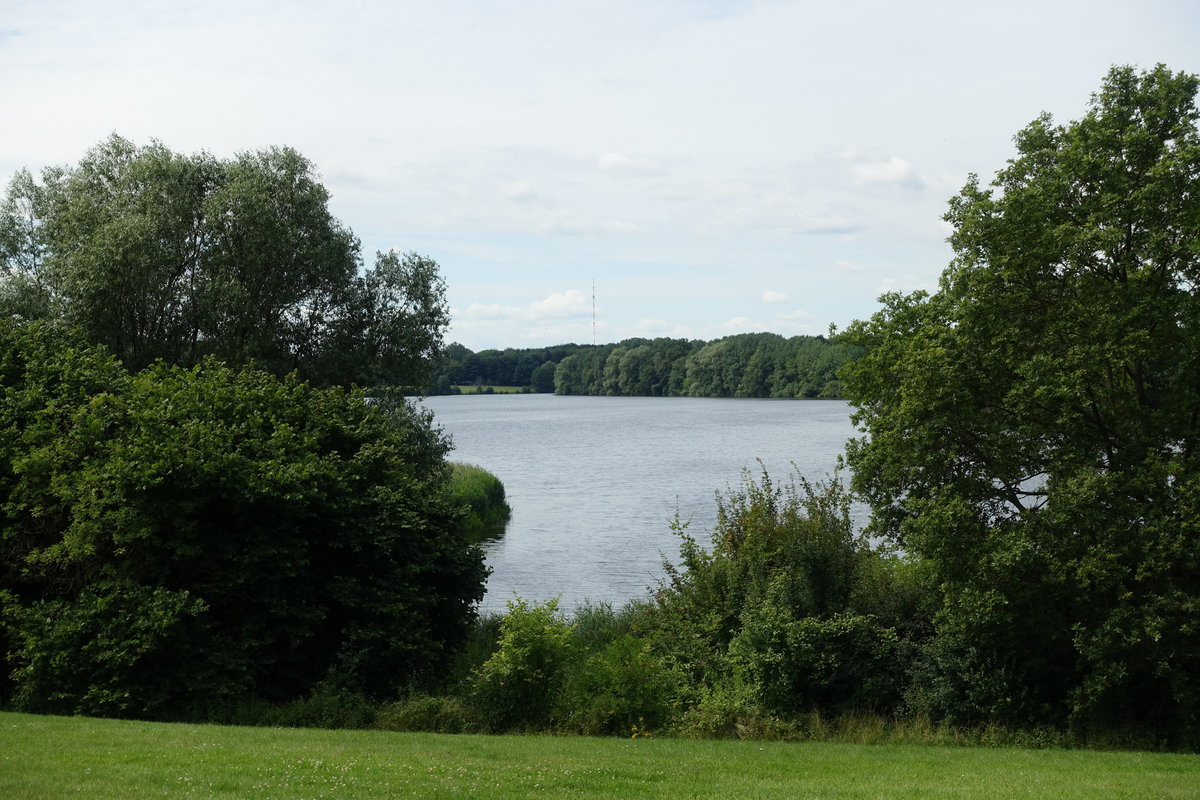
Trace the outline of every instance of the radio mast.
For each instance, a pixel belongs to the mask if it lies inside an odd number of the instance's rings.
[[[593,277],[592,284],[592,299],[593,345],[595,346],[597,342],[596,333],[596,301],[595,280]]]

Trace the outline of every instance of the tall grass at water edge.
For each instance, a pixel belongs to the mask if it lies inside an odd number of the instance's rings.
[[[476,465],[455,462],[451,465],[450,496],[456,504],[466,506],[468,510],[462,522],[463,531],[474,532],[496,527],[506,522],[511,514],[511,509],[506,501],[503,483],[496,476],[485,469]]]

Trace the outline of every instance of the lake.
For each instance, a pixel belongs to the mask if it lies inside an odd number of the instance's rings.
[[[676,560],[679,540],[670,527],[676,516],[689,523],[689,532],[706,545],[716,518],[715,492],[739,487],[745,468],[758,478],[763,464],[778,484],[794,471],[813,481],[830,475],[847,439],[855,434],[845,401],[611,397],[495,394],[430,397],[422,401],[454,442],[450,460],[476,464],[496,474],[504,484],[513,515],[504,532],[483,542],[491,572],[483,611],[502,611],[515,596],[534,602],[561,595],[561,606],[569,611],[585,601],[620,603],[646,595],[662,575],[663,556]],[[855,508],[856,522],[863,523],[865,511]]]

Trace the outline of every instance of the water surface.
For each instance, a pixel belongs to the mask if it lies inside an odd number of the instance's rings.
[[[811,481],[831,474],[848,438],[854,435],[847,402],[828,400],[787,400],[585,397],[546,395],[466,395],[433,397],[423,401],[456,445],[450,460],[479,464],[503,480],[513,515],[504,533],[484,543],[492,573],[482,608],[501,611],[515,595],[534,602],[560,595],[563,608],[570,609],[584,601],[620,603],[646,594],[662,575],[662,557],[676,557],[679,543],[670,526],[676,516],[690,523],[690,532],[705,543],[715,521],[715,491],[738,487],[747,468],[757,477],[763,464],[778,483],[795,469]]]

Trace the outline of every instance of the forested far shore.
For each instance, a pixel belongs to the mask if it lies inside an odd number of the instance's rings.
[[[663,338],[634,338],[603,345],[566,344],[543,348],[472,351],[457,342],[445,348],[441,365],[434,378],[431,394],[452,394],[467,386],[511,386],[535,392],[571,395],[778,398],[841,398],[841,385],[836,374],[843,364],[861,355],[861,348],[821,336],[796,336],[788,338],[774,333],[737,334],[711,341]]]

